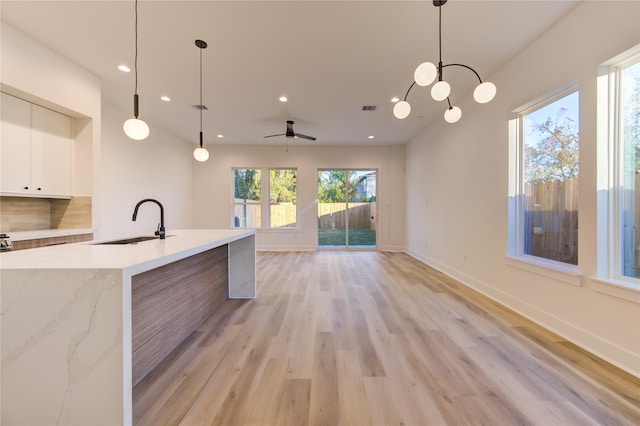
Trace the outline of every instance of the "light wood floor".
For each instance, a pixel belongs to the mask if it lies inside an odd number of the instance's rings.
[[[186,425],[501,425],[640,425],[640,380],[608,364],[404,254],[371,252],[322,252],[266,253],[258,254],[258,298],[250,301],[229,301],[134,389],[134,422],[139,425],[181,424]]]

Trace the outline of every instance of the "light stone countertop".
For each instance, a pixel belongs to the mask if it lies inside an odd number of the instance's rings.
[[[255,234],[255,230],[237,229],[222,230],[190,229],[188,230],[168,230],[166,240],[155,239],[134,244],[116,245],[104,245],[96,244],[107,240],[84,242],[8,252],[3,252],[0,256],[0,268],[5,269],[121,269],[133,274],[145,271],[237,240]]]
[[[255,230],[237,229],[207,230],[187,230],[168,230],[166,240],[157,239],[126,245],[95,245],[99,241],[83,242],[2,253],[0,259],[0,329],[2,334],[0,388],[0,424],[52,424],[133,425],[132,369],[133,339],[132,276],[228,244],[228,297],[244,299],[256,298]]]

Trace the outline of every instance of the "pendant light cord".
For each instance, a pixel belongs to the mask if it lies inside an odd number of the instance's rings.
[[[202,96],[202,59],[202,48],[200,48],[200,109],[200,148],[204,147],[203,146],[203,136],[202,129],[203,113],[202,111],[204,107],[203,105]]]
[[[202,40],[195,40],[195,44],[200,50],[200,70],[199,68],[200,76],[200,105],[197,107],[200,111],[200,130],[199,134],[200,142],[200,148],[203,148],[203,133],[202,129],[203,117],[203,109],[205,108],[203,102],[203,49],[207,48],[207,43]]]
[[[442,17],[442,6],[439,6],[439,55],[439,62],[442,63],[442,23],[441,25]]]
[[[135,40],[135,44],[134,65],[135,83],[134,94],[137,94],[138,82],[138,71],[137,67],[138,59],[138,0],[135,0],[135,24],[134,28]]]

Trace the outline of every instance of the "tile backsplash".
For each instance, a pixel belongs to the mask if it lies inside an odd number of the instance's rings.
[[[92,197],[74,197],[70,199],[54,199],[19,197],[8,197],[2,196],[0,200],[0,232],[11,232],[53,229],[77,229],[92,228]]]

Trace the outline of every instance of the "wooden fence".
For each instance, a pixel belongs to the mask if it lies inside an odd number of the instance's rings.
[[[375,221],[370,218],[376,216],[376,202],[370,203],[349,203],[349,208],[347,213],[346,203],[318,203],[318,229],[344,228],[348,214],[350,228],[367,229],[375,229]],[[235,205],[235,226],[244,227],[259,227],[265,225],[261,220],[261,205],[257,203],[244,203],[240,200],[235,200],[240,203]],[[271,227],[287,227],[296,225],[297,206],[293,204],[270,204],[270,211]]]
[[[524,228],[524,252],[531,255],[576,265],[578,258],[578,193],[579,183],[578,179],[567,179],[569,180],[538,183],[525,185]]]
[[[371,217],[375,218],[376,214],[376,201],[369,203],[349,203],[347,208],[347,203],[318,203],[318,229],[324,229],[345,228],[348,213],[349,228],[364,229],[375,229],[374,221]]]
[[[295,204],[271,204],[270,207],[270,213],[271,227],[292,227],[296,225],[296,218],[297,212]]]

